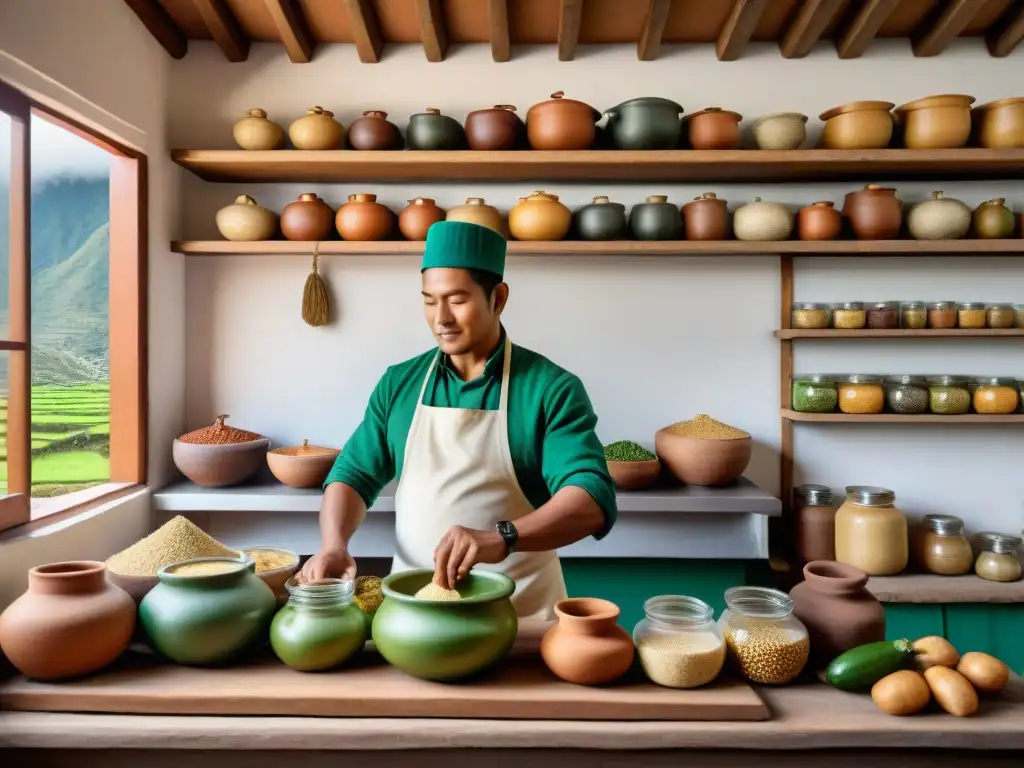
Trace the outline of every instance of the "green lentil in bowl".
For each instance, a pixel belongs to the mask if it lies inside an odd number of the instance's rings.
[[[627,462],[640,461],[651,461],[657,458],[656,454],[644,448],[636,442],[627,440],[621,440],[609,444],[604,447],[606,461],[623,461]]]
[[[937,376],[929,379],[929,403],[932,413],[939,415],[959,415],[966,414],[970,410],[971,396],[967,382],[964,378],[953,376]]]

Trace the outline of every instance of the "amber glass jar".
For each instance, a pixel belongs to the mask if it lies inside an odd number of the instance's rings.
[[[798,555],[804,563],[819,560],[835,560],[835,520],[836,508],[831,488],[820,485],[806,484],[795,487],[793,491],[793,500],[796,535],[796,546]]]
[[[963,329],[982,329],[986,327],[987,320],[986,313],[986,305],[982,303],[960,303],[957,308],[958,320],[958,326]]]
[[[832,310],[832,327],[836,329],[851,330],[862,329],[866,326],[867,318],[867,313],[862,302],[846,302],[833,305]]]
[[[791,326],[795,329],[824,329],[829,327],[830,319],[829,309],[827,305],[818,303],[797,303],[792,306],[791,319]]]
[[[927,308],[927,315],[928,327],[934,329],[951,329],[957,327],[957,303],[949,301],[931,302]]]
[[[1016,378],[991,377],[979,379],[973,392],[973,402],[974,410],[980,414],[992,414],[999,415],[1012,414],[1018,409],[1019,397]]]
[[[895,493],[889,489],[867,486],[847,486],[846,499],[837,512],[835,518],[835,537],[836,561],[860,569],[871,576],[883,576],[899,574],[906,568],[909,556],[908,530],[907,521],[902,512],[894,506]]]
[[[960,575],[969,573],[972,569],[974,562],[973,552],[970,543],[964,533],[964,525],[962,520],[956,516],[931,514],[924,517],[925,529],[922,546],[922,565],[928,572],[940,575]]]
[[[849,414],[876,414],[883,412],[885,401],[884,389],[881,377],[872,375],[855,374],[840,378],[838,383],[839,405],[840,411]]]
[[[987,580],[1001,582],[1011,582],[1019,580],[1022,574],[1022,566],[1017,554],[1021,541],[1019,537],[996,533],[988,532],[979,534],[979,541],[982,547],[975,564],[975,572],[978,576]]]

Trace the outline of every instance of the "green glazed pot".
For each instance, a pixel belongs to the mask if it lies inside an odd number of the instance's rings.
[[[574,213],[573,220],[576,232],[580,239],[590,241],[599,241],[618,240],[624,238],[628,231],[626,214],[624,204],[611,202],[607,196],[598,196],[593,198],[593,202],[580,208]]]
[[[372,624],[372,637],[377,650],[386,661],[407,674],[428,680],[451,681],[467,677],[482,671],[503,658],[513,646],[518,628],[517,618],[510,599],[515,589],[515,583],[506,575],[489,571],[472,571],[457,589],[464,597],[457,601],[431,601],[415,599],[414,594],[433,579],[433,569],[418,569],[390,574],[382,583],[384,599],[377,611]]]
[[[456,150],[465,148],[466,140],[464,130],[461,124],[453,118],[444,115],[434,108],[428,108],[425,113],[418,113],[411,116],[406,133],[406,140],[409,149],[434,151],[439,150]]]
[[[682,106],[670,100],[658,97],[642,97],[627,101],[607,111],[608,119],[607,129],[617,148],[625,150],[661,150],[674,149],[679,141],[681,130],[680,116],[684,111]]]
[[[166,566],[157,571],[159,582],[145,597],[139,607],[139,617],[148,640],[155,650],[178,664],[201,666],[222,664],[235,659],[264,637],[277,606],[277,602],[272,590],[255,575],[255,563],[251,560],[214,557],[194,559]],[[234,566],[230,571],[209,575],[184,575],[185,566],[199,563],[228,563]]]
[[[629,225],[631,233],[636,240],[655,241],[673,240],[680,239],[683,235],[683,224],[680,210],[674,205],[667,202],[667,197],[662,195],[647,196],[645,203],[634,205],[631,210],[629,217]]]
[[[354,601],[354,582],[328,578],[316,584],[298,585],[293,577],[284,585],[290,596],[288,601],[273,618],[270,629],[270,640],[273,651],[283,663],[299,671],[323,671],[339,666],[355,655],[364,647],[368,632],[368,622],[366,616]]]

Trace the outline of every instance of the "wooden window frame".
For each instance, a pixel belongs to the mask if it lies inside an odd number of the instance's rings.
[[[8,495],[0,497],[0,531],[40,518],[41,514],[33,514],[31,495],[31,285],[30,207],[31,199],[31,116],[42,118],[107,151],[111,155],[110,176],[109,320],[110,348],[110,485],[88,489],[89,506],[125,493],[125,484],[145,485],[147,476],[148,398],[148,184],[147,156],[41,104],[0,80],[0,110],[11,116],[9,339],[0,340],[0,349],[10,354],[7,430]],[[82,506],[82,495],[73,492],[64,504],[59,496],[46,500],[43,516]]]

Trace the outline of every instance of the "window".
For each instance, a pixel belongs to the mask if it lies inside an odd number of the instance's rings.
[[[34,102],[16,90],[0,82],[0,530],[87,502],[124,485],[145,483],[146,389],[146,158]]]

